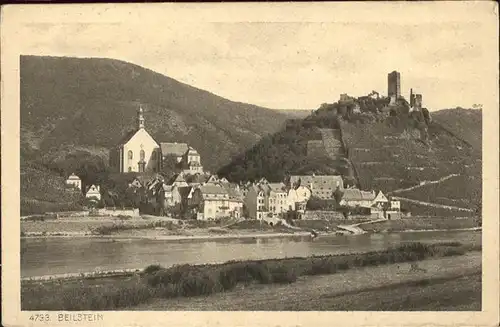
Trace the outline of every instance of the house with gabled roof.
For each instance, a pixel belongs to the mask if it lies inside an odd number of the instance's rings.
[[[94,199],[98,201],[102,200],[101,199],[101,196],[100,189],[99,185],[89,185],[91,186],[87,187],[85,194],[85,197],[88,199]]]
[[[225,183],[221,181],[221,186],[225,188],[228,193],[229,197],[229,201],[228,202],[229,206],[229,210],[231,217],[240,218],[243,213],[243,207],[244,197],[238,184]]]
[[[81,191],[82,189],[82,182],[80,178],[76,175],[73,172],[66,180],[66,185],[71,186]]]
[[[189,185],[186,181],[184,174],[184,173],[181,172],[173,176],[167,183],[169,185],[171,185],[181,187],[185,187]]]
[[[281,215],[291,210],[295,207],[290,204],[288,197],[288,191],[286,185],[283,183],[267,183],[267,188],[269,205],[269,212],[273,213],[273,215]]]
[[[162,158],[164,159],[168,156],[170,155],[175,157],[178,163],[182,161],[184,156],[189,149],[189,148],[188,144],[184,143],[170,142],[160,142],[160,146],[162,154]]]
[[[291,175],[290,178],[290,183],[291,187],[296,189],[301,186],[307,187],[311,191],[311,195],[318,198],[323,199],[334,199],[334,192],[338,189],[342,191],[344,188],[344,183],[342,177],[339,175]]]
[[[193,192],[192,201],[192,205],[196,208],[197,214],[197,219],[204,220],[211,220],[231,216],[230,206],[229,204],[230,200],[228,191],[222,186],[214,184],[206,184],[196,188]]]
[[[342,198],[339,204],[342,206],[354,207],[358,207],[371,208],[374,203],[376,196],[374,191],[369,192],[353,188],[349,188],[343,190]]]

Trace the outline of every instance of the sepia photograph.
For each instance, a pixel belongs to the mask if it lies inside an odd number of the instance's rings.
[[[15,279],[19,310],[45,312],[28,318],[37,322],[98,322],[110,311],[215,311],[484,312],[486,303],[498,305],[498,298],[485,301],[485,265],[492,264],[498,276],[498,255],[484,259],[488,240],[498,247],[498,171],[485,172],[487,155],[490,169],[498,168],[498,5],[492,2],[430,3],[338,3],[297,6],[290,4],[199,4],[111,5],[13,6],[4,11],[2,47],[10,40],[18,40],[15,50],[2,52],[2,61],[9,55],[16,90],[14,106],[6,108],[2,89],[2,186],[4,207],[18,208],[19,219],[2,214],[2,225],[19,244],[5,249],[17,256]]]

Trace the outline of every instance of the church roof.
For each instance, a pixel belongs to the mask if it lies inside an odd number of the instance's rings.
[[[160,145],[161,151],[163,156],[165,156],[169,154],[172,154],[178,156],[182,156],[187,152],[189,148],[187,144],[185,143],[173,143],[161,142]]]
[[[137,133],[139,129],[134,129],[129,131],[122,137],[118,143],[119,146],[121,146],[125,144]]]

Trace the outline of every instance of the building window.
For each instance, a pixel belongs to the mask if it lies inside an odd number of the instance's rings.
[[[140,160],[144,160],[145,156],[145,154],[144,150],[141,150],[140,153]]]
[[[152,160],[156,160],[157,153],[155,152],[157,151],[153,151],[152,154]]]
[[[131,160],[133,159],[133,153],[130,149],[128,152],[128,159]]]

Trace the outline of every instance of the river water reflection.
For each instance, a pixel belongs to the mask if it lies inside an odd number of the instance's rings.
[[[414,241],[426,242],[455,241],[466,243],[481,244],[481,232],[448,232],[423,232],[376,234],[368,234],[352,236],[321,237],[313,241],[308,237],[259,239],[222,240],[212,241],[181,241],[177,242],[139,239],[127,240],[96,238],[60,238],[38,239],[21,239],[21,277],[27,277],[54,274],[89,272],[97,269],[104,270],[143,268],[151,264],[159,264],[165,267],[180,264],[218,263],[232,260],[301,257],[316,255],[350,253],[384,249],[392,245]]]

